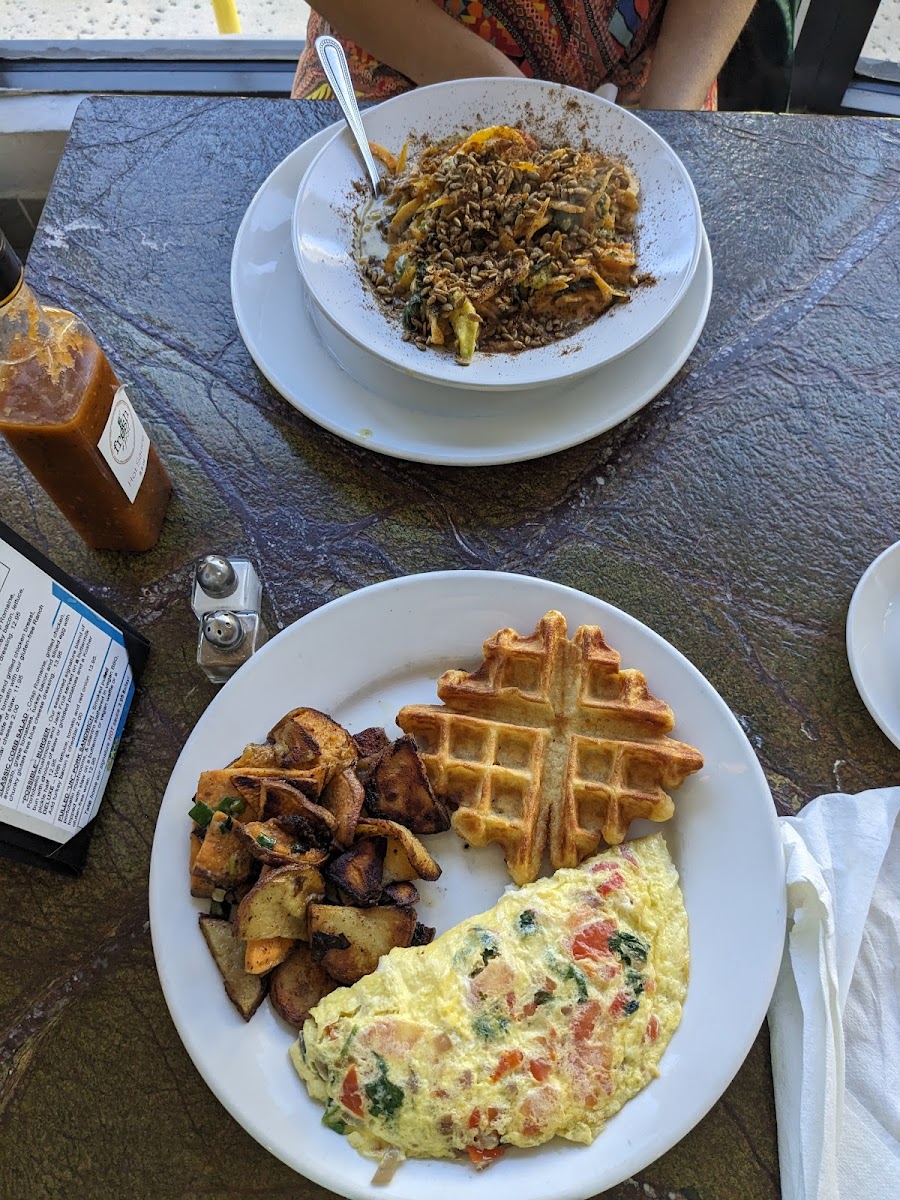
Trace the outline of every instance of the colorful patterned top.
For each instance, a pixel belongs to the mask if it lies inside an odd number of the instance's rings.
[[[505,53],[526,76],[555,81],[593,92],[604,82],[618,86],[620,103],[636,103],[649,71],[650,52],[659,30],[665,0],[435,0],[444,10]],[[345,39],[342,39],[359,98],[382,100],[414,87],[409,79]],[[292,91],[293,98],[330,99],[333,93],[324,78],[313,47],[317,36],[334,32],[323,18],[313,11],[309,21],[306,46],[300,59]]]

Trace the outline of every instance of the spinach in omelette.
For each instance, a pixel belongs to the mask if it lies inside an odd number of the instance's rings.
[[[658,1073],[658,1063],[681,1018],[688,977],[688,924],[677,876],[661,834],[609,849],[579,865],[505,894],[493,909],[458,925],[427,946],[392,950],[372,975],[327,995],[313,1010],[290,1054],[312,1097],[326,1103],[324,1121],[362,1153],[376,1158],[392,1147],[408,1157],[448,1158],[463,1151],[480,1167],[503,1154],[505,1146],[535,1146],[557,1135],[590,1144],[608,1119]]]

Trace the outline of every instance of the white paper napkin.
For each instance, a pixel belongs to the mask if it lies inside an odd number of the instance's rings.
[[[783,1200],[900,1200],[900,820],[900,787],[863,792],[858,795],[828,794],[811,801],[798,816],[780,821],[786,868],[788,927],[784,956],[769,1014]]]

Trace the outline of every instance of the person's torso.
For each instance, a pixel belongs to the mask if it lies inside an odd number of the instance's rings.
[[[433,0],[450,15],[505,53],[526,75],[589,90],[611,81],[626,97],[639,89],[647,70],[647,52],[656,38],[665,0]],[[353,44],[342,39],[358,93],[366,99],[384,99],[410,88],[410,80]],[[328,90],[311,49],[317,36],[335,32],[313,11],[293,95],[321,99]]]

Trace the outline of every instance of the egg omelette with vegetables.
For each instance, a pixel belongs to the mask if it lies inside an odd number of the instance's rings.
[[[689,971],[688,923],[677,875],[661,833],[609,849],[579,865],[504,894],[493,909],[462,922],[427,946],[392,950],[372,973],[350,987],[333,990],[312,1011],[290,1056],[313,1098],[326,1104],[323,1121],[365,1155],[378,1158],[393,1147],[405,1157],[447,1158],[466,1151],[477,1167],[501,1156],[506,1146],[535,1146],[557,1136],[590,1144],[609,1118],[658,1074],[658,1063],[681,1018]]]

